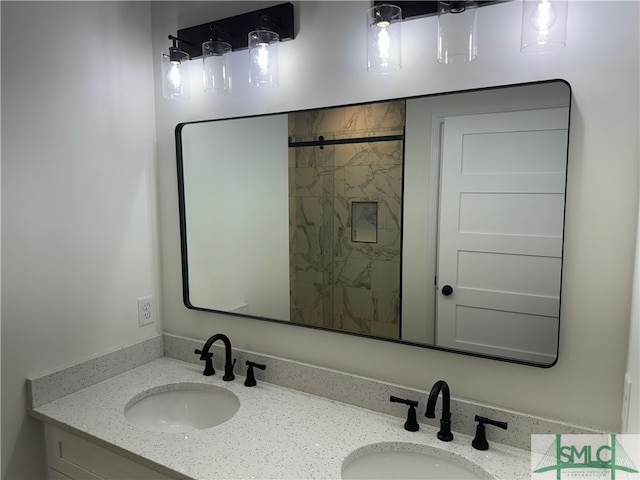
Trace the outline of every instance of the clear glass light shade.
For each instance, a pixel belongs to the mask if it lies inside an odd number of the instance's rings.
[[[265,87],[271,87],[278,86],[279,80],[278,76],[279,64],[278,54],[279,42],[279,35],[272,31],[264,29],[260,29],[248,33],[249,65],[249,81],[252,86]]]
[[[203,77],[204,91],[210,93],[228,92],[231,88],[231,80],[229,64],[229,55],[232,51],[232,47],[229,43],[215,40],[210,40],[202,44],[203,68]]]
[[[543,53],[558,50],[566,46],[566,34],[568,7],[568,0],[524,0],[523,5],[521,51],[524,53]]]
[[[448,64],[473,62],[477,57],[477,32],[476,19],[477,1],[438,1],[438,26],[437,59],[439,63]]]
[[[366,16],[367,36],[367,71],[374,73],[388,73],[398,71],[402,68],[401,55],[401,35],[402,11],[400,7],[393,5],[382,4],[367,10]]]
[[[161,62],[162,70],[162,88],[163,96],[168,99],[180,99],[189,98],[189,84],[186,66],[186,62],[190,58],[187,53],[174,47],[172,47],[162,52]]]

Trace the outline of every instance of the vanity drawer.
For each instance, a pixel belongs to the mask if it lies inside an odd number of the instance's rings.
[[[150,479],[170,479],[155,471],[140,465],[135,462],[45,423],[45,436],[49,479],[87,479],[96,480],[119,479],[135,480]]]

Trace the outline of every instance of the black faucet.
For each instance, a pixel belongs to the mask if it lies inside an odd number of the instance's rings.
[[[428,418],[435,418],[435,408],[438,396],[442,390],[443,399],[442,404],[442,416],[440,422],[440,430],[437,435],[439,440],[447,442],[453,440],[453,435],[451,431],[450,392],[448,384],[443,380],[439,380],[432,387],[429,394],[425,415]]]
[[[213,343],[218,340],[222,340],[225,347],[225,373],[223,377],[223,381],[230,381],[235,378],[233,371],[236,361],[231,361],[232,353],[231,344],[229,338],[225,335],[220,333],[212,336],[206,341],[202,349],[202,350],[197,349],[193,352],[200,355],[200,360],[205,360],[205,369],[203,374],[207,376],[214,375],[215,371],[213,367],[212,360],[213,354],[209,350]]]

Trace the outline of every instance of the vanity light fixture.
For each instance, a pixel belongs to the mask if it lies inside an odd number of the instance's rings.
[[[401,34],[402,10],[399,6],[390,4],[379,4],[367,10],[366,18],[367,32],[367,71],[374,73],[388,73],[397,71],[402,68],[401,57]]]
[[[568,0],[523,0],[521,50],[524,53],[542,53],[554,51],[561,49],[566,46],[566,34],[568,7]]]
[[[163,96],[168,99],[184,99],[189,97],[189,84],[185,64],[190,58],[188,53],[178,48],[177,42],[182,40],[169,34],[168,38],[174,42],[170,48],[162,52],[161,62],[162,70],[162,88]]]
[[[274,86],[278,84],[278,41],[295,38],[294,25],[294,9],[292,3],[283,3],[270,7],[178,30],[176,37],[169,36],[174,42],[173,47],[163,53],[163,95],[168,99],[188,97],[188,84],[183,64],[187,60],[203,57],[203,89],[212,93],[229,91],[232,86],[229,58],[231,52],[249,48],[250,72],[255,64],[257,71],[249,76],[251,85]],[[182,50],[178,48],[176,42],[180,42]]]
[[[439,63],[448,64],[473,62],[477,57],[477,50],[476,1],[438,1],[438,24],[437,57]]]

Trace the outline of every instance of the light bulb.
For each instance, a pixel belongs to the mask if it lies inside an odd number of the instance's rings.
[[[539,31],[548,31],[554,24],[557,17],[556,10],[550,0],[539,0],[532,13],[530,21],[533,28]]]
[[[261,87],[274,87],[278,85],[278,53],[279,37],[277,33],[269,30],[259,29],[248,34],[249,56],[250,67],[249,68],[249,81],[251,85]]]
[[[180,62],[171,62],[171,66],[167,75],[167,79],[169,83],[174,89],[178,89],[181,85],[182,81],[180,67]]]
[[[401,8],[395,5],[383,4],[371,8],[366,11],[367,71],[375,73],[388,73],[397,71],[402,68],[401,61],[401,34],[402,12]]]
[[[533,1],[525,0],[523,3],[521,47],[521,51],[525,53],[541,53],[554,51],[563,48],[566,44],[566,32],[567,22],[568,0],[537,0]]]
[[[259,68],[261,75],[266,75],[269,71],[270,55],[269,57],[268,44],[266,43],[260,43],[258,46],[258,50],[255,58]]]
[[[383,65],[387,65],[389,60],[392,42],[392,38],[387,28],[381,28],[377,40],[379,53],[379,57]]]
[[[189,60],[189,56],[186,52],[182,51],[175,47],[171,47],[167,50],[162,52],[162,88],[163,96],[168,99],[184,99],[189,98],[188,87],[188,74],[185,69],[186,61]]]

